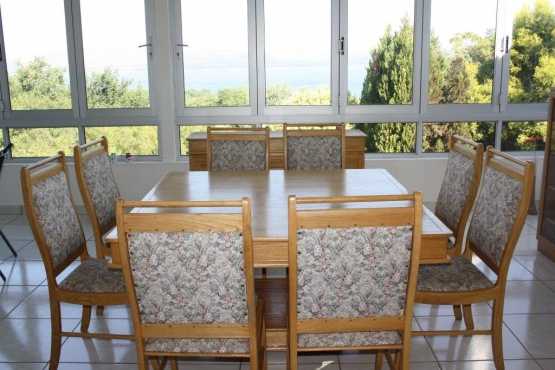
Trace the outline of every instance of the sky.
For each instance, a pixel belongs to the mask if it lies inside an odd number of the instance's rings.
[[[190,46],[183,50],[186,86],[196,89],[204,88],[215,90],[225,87],[248,86],[248,51],[247,0],[181,0],[183,41]],[[311,87],[330,86],[331,24],[331,0],[265,0],[265,25],[267,76],[268,84],[286,83],[294,87]],[[99,72],[108,67],[118,71],[123,76],[146,86],[148,78],[146,49],[137,46],[146,42],[144,0],[81,0],[81,12],[86,72]],[[18,61],[25,62],[39,56],[67,71],[67,51],[63,0],[0,0],[9,74],[14,72]],[[349,45],[348,56],[349,90],[359,96],[371,48],[375,47],[388,25],[397,30],[403,17],[414,18],[414,0],[349,0],[348,24]],[[484,35],[487,29],[494,29],[497,0],[468,0],[462,1],[432,0],[432,29],[439,38],[443,48],[448,52],[449,40],[457,33],[471,31]],[[532,0],[510,0],[511,12]]]

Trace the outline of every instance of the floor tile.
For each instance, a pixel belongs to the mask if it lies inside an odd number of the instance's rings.
[[[526,224],[534,228],[535,229],[537,229],[538,219],[538,215],[528,215],[526,219]]]
[[[0,267],[7,278],[6,285],[38,285],[46,281],[46,273],[42,261],[12,261],[8,260],[0,264]]]
[[[46,363],[0,363],[0,370],[39,370],[43,369],[46,365]]]
[[[2,239],[0,239],[0,261],[2,261],[10,259],[14,259],[16,258]],[[15,250],[18,254],[19,255],[22,249],[30,243],[30,241],[28,240],[10,240],[8,239],[10,243]]]
[[[549,287],[549,288],[555,292],[555,281],[543,281],[542,283]]]
[[[528,233],[526,234],[521,234],[514,253],[516,255],[534,255],[538,254],[537,245],[536,233]]]
[[[514,258],[510,265],[507,279],[509,280],[522,281],[535,280],[535,276],[516,260]],[[497,276],[492,270],[488,268],[486,264],[477,257],[472,261],[492,282],[496,282]]]
[[[74,363],[60,363],[58,369],[59,370],[119,370],[137,370],[137,366],[134,364],[96,364]]]
[[[452,337],[444,336],[430,337],[426,338],[436,357],[440,361],[463,361],[486,360],[492,360],[491,337],[486,335],[479,335],[470,337]],[[506,359],[528,359],[530,356],[525,349],[518,341],[508,328],[503,326],[503,339],[504,355]],[[464,328],[464,323],[456,321],[447,317],[436,317],[432,318],[416,318],[423,330],[437,330],[460,329]],[[482,329],[489,328],[491,318],[487,316],[475,316],[474,321],[477,329]]]
[[[551,358],[555,359],[555,315],[508,315],[503,319],[506,324],[524,345],[534,358],[540,358],[547,359]]]
[[[21,224],[17,223],[13,223],[16,221],[13,221],[8,224],[2,226],[2,230],[10,241],[13,240],[33,240],[33,237],[31,229],[26,222]]]
[[[241,369],[241,361],[236,361],[232,362],[223,360],[221,361],[201,361],[179,361],[178,366],[179,370],[216,370],[220,369],[225,370],[237,370]],[[249,369],[248,364],[244,369]]]
[[[543,370],[550,370],[555,369],[555,360],[538,360],[538,362]]]
[[[105,340],[74,338],[69,338],[64,345],[61,355],[61,362],[109,363],[136,363],[136,347],[134,341],[122,340]],[[108,332],[116,334],[128,334],[132,333],[132,324],[129,320],[111,319],[92,319],[89,330],[91,332]]]
[[[540,254],[533,256],[515,256],[515,259],[533,274],[537,279],[544,280],[555,280],[555,263],[544,256]]]
[[[7,224],[14,220],[17,216],[18,215],[1,214],[0,217],[0,226]]]
[[[0,319],[8,316],[12,310],[16,308],[19,304],[25,300],[25,298],[32,294],[33,290],[37,288],[36,286],[11,286],[5,285],[0,287]]]
[[[4,319],[0,321],[0,350],[0,362],[45,362],[49,360],[50,354],[50,341],[51,321],[48,319]],[[70,331],[78,324],[79,320],[62,320],[63,330]],[[62,353],[65,351],[62,345]]]
[[[453,309],[451,305],[435,305],[419,304],[415,304],[413,312],[415,317],[424,317],[447,316],[453,318]],[[490,306],[486,303],[480,303],[472,305],[473,313],[476,315],[490,315],[492,311]]]
[[[496,368],[493,361],[468,361],[464,362],[460,362],[440,363],[442,369],[445,370],[496,370]],[[542,370],[537,363],[533,360],[505,360],[505,370]]]
[[[50,304],[48,292],[48,287],[44,286],[39,286],[9,314],[9,318],[50,318]],[[68,318],[81,319],[82,306],[72,304],[62,303],[61,308],[61,312],[62,318]]]
[[[21,261],[25,261],[29,260],[34,261],[42,261],[42,258],[38,247],[34,241],[30,242],[23,248],[18,251],[18,255],[17,259]]]
[[[555,313],[555,293],[543,283],[539,281],[509,281],[506,288],[505,297],[504,314],[538,313]]]

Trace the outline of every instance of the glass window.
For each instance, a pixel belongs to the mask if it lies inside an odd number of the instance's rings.
[[[139,46],[149,43],[146,32],[144,0],[81,0],[81,12],[83,39],[84,59],[86,74],[87,96],[87,108],[143,108],[149,106],[148,61],[147,54],[152,48]]]
[[[366,153],[413,153],[416,149],[416,123],[393,122],[391,123],[357,123],[353,127],[360,130],[367,134],[366,149]]]
[[[395,0],[387,1],[376,8],[376,3],[365,0],[348,0],[348,103],[365,105],[378,104],[408,104],[412,103],[413,55],[414,0]]]
[[[266,74],[266,104],[270,106],[297,105],[331,105],[330,91],[331,81],[331,1],[321,0],[265,0],[264,5],[265,9],[265,52]]]
[[[106,136],[108,140],[108,146],[110,154],[122,155],[127,154],[142,156],[154,156],[159,154],[158,145],[158,130],[157,126],[116,126],[112,127],[85,127],[85,137],[87,142],[94,141],[102,136]]]
[[[249,105],[248,12],[247,8],[248,0],[181,0],[182,32],[183,43],[188,46],[182,48],[184,69],[185,101],[185,107],[207,107],[240,106]]]
[[[481,103],[492,104],[494,69],[495,31],[496,26],[497,0],[469,0],[464,2],[438,1],[432,1],[430,52],[428,100],[430,104],[459,103]]]
[[[512,41],[512,47],[510,54],[509,103],[546,103],[551,87],[555,85],[555,0],[510,0],[513,26]]]
[[[40,1],[24,0],[0,0],[9,84],[9,90],[12,110],[71,109],[71,100],[66,35],[64,0],[44,0]]]
[[[503,122],[501,149],[505,151],[540,151],[544,150],[547,125],[547,122],[525,121],[518,122]]]
[[[424,123],[423,130],[423,152],[448,152],[448,135],[459,135],[484,144],[484,147],[495,144],[495,122],[437,122],[433,123]]]
[[[78,133],[78,129],[73,127],[68,127],[64,128],[9,128],[9,138],[13,144],[12,153],[12,157],[48,157],[56,154],[60,151],[64,151],[67,156],[71,156],[73,152],[73,146],[79,143]]]

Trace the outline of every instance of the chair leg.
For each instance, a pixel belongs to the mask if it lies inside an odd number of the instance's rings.
[[[375,362],[374,366],[375,370],[381,370],[383,366],[383,352],[380,351],[376,353],[375,358]]]
[[[176,360],[176,358],[172,358],[171,360],[170,358],[170,369],[173,370],[178,370],[177,358]]]
[[[103,316],[104,314],[104,306],[97,306],[96,309],[96,315],[99,316]]]
[[[463,313],[465,325],[467,330],[473,330],[474,328],[472,309],[470,304],[466,305],[463,305]]]
[[[453,310],[455,318],[455,320],[459,321],[462,320],[462,313],[461,306],[459,305],[453,305]]]
[[[81,329],[81,333],[88,333],[90,323],[91,315],[91,306],[85,305],[83,306],[82,307],[82,312]]]
[[[5,276],[0,269],[0,277],[5,283],[6,281],[7,280]]]
[[[18,256],[17,253],[14,248],[8,240],[4,233],[0,229],[0,236],[4,241],[12,253],[14,257],[16,257]]]
[[[494,301],[492,321],[492,347],[494,359],[494,363],[497,370],[504,370],[503,343],[502,333],[503,307],[503,300],[498,299]]]
[[[51,307],[51,351],[49,365],[49,370],[57,370],[60,358],[62,340],[61,331],[62,333],[61,320],[60,302],[51,299],[50,309]]]

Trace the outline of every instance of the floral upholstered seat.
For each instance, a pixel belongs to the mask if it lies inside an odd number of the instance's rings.
[[[343,347],[347,348],[391,344],[401,344],[401,337],[397,332],[385,331],[383,332],[361,332],[343,333],[321,334],[300,334],[298,337],[298,347],[302,349],[319,348],[336,348],[340,349]]]
[[[419,272],[417,290],[424,292],[466,292],[481,289],[490,288],[494,285],[473,263],[463,256],[457,256],[452,258],[451,262],[447,264],[431,265],[421,265]]]
[[[76,292],[85,293],[123,293],[126,291],[123,276],[121,270],[110,269],[105,261],[90,258],[84,261],[63,280],[60,285],[60,289]]]
[[[211,353],[224,353],[247,354],[250,352],[249,341],[248,339],[192,339],[188,338],[182,339],[168,339],[152,338],[145,341],[145,350],[153,352],[170,352]]]
[[[267,168],[266,161],[266,141],[244,140],[218,140],[216,141],[211,141],[211,170],[216,171],[263,171]]]
[[[107,154],[103,152],[90,158],[84,165],[84,177],[96,214],[102,234],[106,232],[115,225],[115,210],[116,202],[120,194],[113,173],[110,161]]]
[[[291,170],[319,170],[342,169],[342,156],[341,137],[337,136],[291,136],[287,138],[287,168]]]

